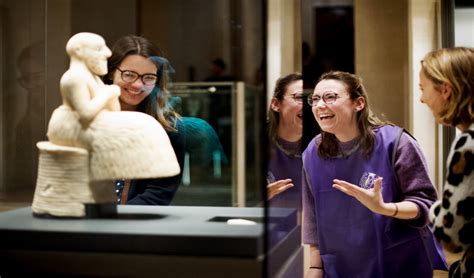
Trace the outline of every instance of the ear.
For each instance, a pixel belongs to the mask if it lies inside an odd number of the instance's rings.
[[[354,102],[354,110],[357,112],[363,110],[365,108],[366,102],[364,97],[361,96],[357,98]]]
[[[441,86],[441,94],[442,98],[446,101],[448,100],[452,92],[452,88],[449,84],[445,83],[444,82]]]
[[[280,104],[279,100],[274,97],[272,97],[271,102],[271,109],[276,112],[280,112]]]

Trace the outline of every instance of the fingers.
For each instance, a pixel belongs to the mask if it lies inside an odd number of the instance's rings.
[[[376,178],[374,182],[374,186],[373,188],[374,192],[378,192],[377,193],[381,190],[382,184],[382,182],[383,178],[379,176],[379,177]]]
[[[272,199],[272,198],[286,190],[294,186],[291,179],[286,179],[282,180],[279,180],[275,182],[271,183],[267,185],[267,190],[268,200]]]
[[[335,188],[349,195],[354,196],[354,195],[357,191],[361,189],[359,187],[355,185],[342,180],[334,179],[333,182],[333,188]]]

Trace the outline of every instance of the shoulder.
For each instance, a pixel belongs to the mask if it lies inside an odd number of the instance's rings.
[[[472,124],[469,129],[463,132],[456,137],[453,144],[453,151],[467,150],[471,150],[471,153],[474,147],[474,124]]]
[[[63,88],[68,88],[80,86],[87,83],[85,83],[85,79],[81,73],[75,70],[69,69],[69,70],[65,72],[62,76],[60,80],[60,87]]]
[[[185,149],[184,148],[186,142],[186,138],[184,130],[179,128],[178,124],[176,127],[177,130],[175,131],[167,131],[167,134],[174,149],[177,150],[177,148],[181,149],[181,148]]]
[[[398,126],[393,125],[389,124],[386,124],[381,126],[375,127],[373,129],[374,133],[377,135],[390,138],[398,138],[402,132],[402,130],[405,131],[404,129]]]
[[[304,161],[305,157],[310,157],[314,155],[315,152],[316,154],[317,149],[317,145],[320,143],[321,139],[321,134],[318,134],[316,137],[311,140],[302,154],[303,159]]]
[[[474,175],[474,129],[468,129],[468,130],[458,135],[452,144],[451,154],[449,157],[448,166],[448,171],[447,182],[452,185],[456,186],[464,182],[464,179],[472,173]],[[472,128],[474,125],[471,125]]]

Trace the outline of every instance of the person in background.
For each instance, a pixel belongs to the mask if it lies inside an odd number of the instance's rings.
[[[16,189],[23,188],[34,188],[36,181],[36,175],[38,166],[37,151],[36,143],[46,139],[46,134],[45,101],[45,74],[44,70],[45,60],[45,47],[44,42],[40,41],[27,46],[20,53],[17,59],[17,67],[19,72],[18,83],[26,92],[26,109],[16,125],[12,126],[12,140],[11,145],[14,148],[7,148],[7,154],[10,162],[7,165],[8,169],[7,174]],[[12,125],[15,121],[6,121]],[[15,94],[16,98],[21,94]],[[9,117],[14,116],[10,113]]]
[[[305,277],[432,277],[434,268],[445,268],[444,256],[439,246],[433,241],[434,237],[428,227],[428,210],[436,199],[437,193],[429,177],[425,159],[416,141],[401,128],[381,122],[372,113],[369,107],[367,95],[361,80],[358,76],[346,72],[334,71],[322,75],[316,85],[313,94],[309,96],[308,102],[312,107],[312,111],[321,129],[321,134],[314,138],[303,153],[303,242],[310,245],[310,268]]]
[[[160,50],[144,37],[129,35],[119,38],[112,48],[112,55],[108,61],[108,73],[104,78],[104,83],[118,85],[121,90],[119,100],[122,111],[139,111],[152,116],[160,123],[167,132],[181,169],[183,169],[185,140],[180,128],[180,117],[171,107],[168,103],[169,93],[167,89],[167,83],[172,69],[168,61],[162,57]],[[167,178],[135,180],[116,180],[116,191],[119,203],[137,205],[169,205],[173,198],[181,181],[182,171],[176,176]]]
[[[430,209],[430,219],[434,224],[435,229],[434,233],[446,249],[452,252],[464,252],[462,259],[452,264],[449,271],[449,277],[473,277],[474,267],[474,178],[474,48],[459,47],[436,50],[428,53],[421,62],[420,79],[420,88],[421,92],[420,101],[428,106],[439,124],[456,127],[460,132],[453,141],[447,161],[447,176],[443,190],[442,199],[437,201]]]
[[[230,81],[234,81],[235,79],[236,78],[231,75],[226,75],[225,72],[227,67],[224,61],[220,58],[216,58],[211,62],[210,69],[210,75],[204,79],[207,82],[219,82]]]

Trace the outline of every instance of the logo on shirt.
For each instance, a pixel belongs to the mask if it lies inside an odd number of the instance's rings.
[[[364,172],[359,182],[359,186],[362,188],[366,189],[370,189],[374,187],[374,182],[375,180],[378,176],[374,173],[368,172]]]

